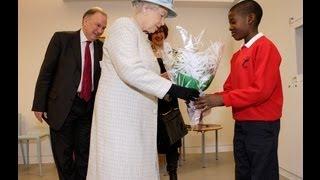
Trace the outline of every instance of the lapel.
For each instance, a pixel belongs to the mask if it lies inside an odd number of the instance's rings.
[[[73,50],[77,68],[79,71],[80,73],[81,71],[81,52],[80,35],[80,30],[76,31],[73,35],[74,36],[72,40],[72,48]]]
[[[73,52],[74,57],[73,59],[75,62],[75,70],[76,68],[74,79],[74,83],[76,87],[79,85],[81,77],[81,53],[80,36],[80,30],[76,31],[71,35],[73,36],[71,40],[71,48]]]
[[[99,62],[102,58],[102,50],[101,43],[99,43],[99,40],[96,40],[92,43],[94,43],[94,72],[97,72],[99,68],[100,65]]]
[[[103,43],[99,40],[96,40],[92,43],[94,43],[94,87],[96,91],[96,87],[97,88],[100,75],[101,71],[100,66],[100,62],[102,59],[102,47]]]

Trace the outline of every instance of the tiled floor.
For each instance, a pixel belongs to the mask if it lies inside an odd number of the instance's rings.
[[[234,180],[234,164],[232,152],[220,152],[219,155],[219,160],[215,160],[215,157],[213,153],[208,153],[206,157],[207,167],[202,169],[201,154],[187,154],[186,159],[178,169],[178,176],[179,180],[199,180],[197,179],[206,180]],[[18,170],[19,173],[18,178],[20,180],[58,180],[58,177],[55,168],[54,164],[43,164],[43,175],[41,178],[39,175],[39,167],[36,165],[32,165],[28,168],[23,165],[19,165]],[[170,178],[166,174],[163,165],[160,169],[161,176],[161,180],[166,180]],[[280,180],[286,180],[286,178],[281,177]]]

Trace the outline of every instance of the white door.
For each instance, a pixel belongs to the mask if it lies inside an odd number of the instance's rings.
[[[290,62],[292,68],[288,68],[287,74],[284,75],[283,78],[288,78],[289,84],[284,85],[283,88],[286,93],[285,100],[284,98],[285,104],[284,115],[285,117],[281,123],[281,132],[279,140],[279,150],[280,170],[280,174],[284,175],[290,179],[303,179],[303,24],[302,19],[293,19],[290,25],[292,29],[292,38],[294,39],[295,47],[296,52],[292,59],[288,59]]]

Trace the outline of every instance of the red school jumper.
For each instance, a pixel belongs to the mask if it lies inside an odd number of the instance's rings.
[[[225,106],[232,106],[233,118],[238,121],[250,120],[267,121],[279,120],[282,114],[283,98],[282,87],[279,67],[281,61],[281,57],[275,45],[263,35],[256,40],[252,38],[253,42],[250,41],[239,50],[234,54],[231,60],[231,71],[224,85],[224,91],[218,94],[222,95]],[[246,45],[250,43],[253,43],[251,45]]]

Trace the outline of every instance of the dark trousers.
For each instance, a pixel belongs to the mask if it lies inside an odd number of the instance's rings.
[[[179,156],[178,147],[174,146],[170,146],[167,152],[166,153],[166,160],[167,164],[166,168],[169,175],[171,174],[169,173],[174,173],[176,174],[177,172]]]
[[[280,120],[269,122],[253,121],[248,121],[242,122],[236,121],[234,131],[234,137],[233,141],[234,147],[235,173],[235,180],[279,180],[279,171],[277,150],[278,148],[278,137],[280,129]]]
[[[54,159],[60,180],[85,180],[86,178],[88,163],[89,152],[90,134],[92,118],[93,104],[93,100],[86,102],[81,99],[77,96],[74,100],[74,102],[70,112],[66,119],[64,124],[61,129],[57,131],[50,128],[51,141],[51,145],[53,153]]]

